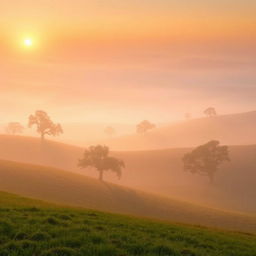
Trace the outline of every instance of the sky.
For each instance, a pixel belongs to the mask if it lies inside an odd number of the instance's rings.
[[[256,82],[256,48],[256,1],[252,0],[104,0],[91,1],[80,0],[32,0],[0,1],[0,101],[1,113],[0,122],[18,121],[25,122],[28,115],[38,109],[46,110],[55,119],[61,122],[74,122],[135,123],[145,118],[156,122],[169,122],[184,119],[184,113],[189,112],[195,117],[202,115],[203,110],[209,106],[215,106],[218,113],[222,114],[255,110]],[[30,37],[33,42],[32,47],[24,47],[23,40]]]

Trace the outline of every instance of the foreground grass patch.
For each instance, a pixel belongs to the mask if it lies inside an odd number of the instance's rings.
[[[0,256],[30,256],[34,255],[41,256],[131,256],[143,255],[148,256],[246,256],[256,256],[256,235],[217,231],[204,228],[181,225],[171,224],[123,216],[92,211],[68,208],[61,208],[30,200],[23,200],[0,192],[2,200],[0,207]],[[12,201],[13,199],[15,203],[13,206]]]

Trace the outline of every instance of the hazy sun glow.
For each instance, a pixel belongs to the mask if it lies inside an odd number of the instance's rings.
[[[24,46],[29,47],[31,47],[33,45],[33,41],[32,38],[25,38],[23,42]]]

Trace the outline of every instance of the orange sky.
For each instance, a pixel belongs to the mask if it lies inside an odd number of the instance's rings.
[[[193,0],[125,0],[100,0],[96,1],[76,0],[50,0],[13,0],[0,2],[0,67],[2,71],[0,82],[1,89],[0,102],[3,112],[0,122],[16,119],[21,120],[35,109],[42,108],[65,121],[77,121],[134,122],[146,118],[161,122],[171,120],[182,119],[184,112],[192,112],[196,116],[200,115],[203,108],[214,104],[222,113],[255,109],[254,99],[256,95],[255,57],[256,29],[256,2],[251,0],[217,0],[213,1]],[[23,38],[31,35],[35,44],[31,50],[21,47]],[[10,105],[19,105],[18,109],[9,108]]]
[[[255,1],[251,0],[218,0],[214,1],[192,0],[143,0],[139,1],[133,0],[100,0],[96,1],[76,0],[72,1],[64,0],[39,0],[35,1],[31,0],[13,0],[11,1],[1,1],[0,6],[0,25],[2,34],[7,36],[6,39],[18,44],[19,37],[28,34],[34,35],[41,42],[50,42],[57,39],[80,40],[88,41],[99,40],[110,40],[114,44],[117,39],[131,40],[133,41],[151,39],[160,41],[171,40],[206,39],[206,38],[215,39],[241,38],[250,39],[256,35],[255,27],[256,19],[255,15],[256,7]]]

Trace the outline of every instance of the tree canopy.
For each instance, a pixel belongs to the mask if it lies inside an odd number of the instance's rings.
[[[214,177],[217,171],[220,164],[226,161],[230,161],[229,155],[228,148],[227,146],[220,146],[220,142],[215,140],[213,140],[209,142],[196,148],[191,152],[186,154],[183,158],[184,168],[185,171],[188,171],[194,174],[197,174],[210,177],[209,178],[211,183],[213,183],[214,179]]]
[[[98,146],[91,146],[87,149],[85,151],[82,159],[79,160],[78,165],[79,167],[83,168],[92,167],[96,169],[99,173],[99,180],[103,180],[103,172],[109,170],[115,173],[118,177],[120,179],[122,174],[122,170],[125,166],[124,162],[121,160],[109,156],[109,148],[106,146],[96,145]]]
[[[106,127],[104,131],[106,135],[107,134],[109,136],[113,136],[116,132],[116,131],[113,127],[109,126],[107,127]]]
[[[209,117],[213,117],[217,115],[216,109],[214,107],[210,107],[208,108],[204,111],[204,114]]]
[[[136,126],[137,133],[143,134],[144,133],[145,133],[150,130],[155,128],[156,126],[156,125],[152,123],[147,120],[145,120],[143,121]]]
[[[57,136],[63,133],[63,130],[60,124],[58,123],[56,124],[52,122],[52,121],[46,112],[41,110],[37,110],[34,115],[30,115],[29,118],[29,122],[28,124],[29,128],[35,125],[37,129],[37,131],[41,136],[42,141],[46,135],[55,136]]]
[[[19,122],[10,122],[6,128],[6,131],[7,133],[15,135],[15,134],[22,133],[24,129],[24,125],[23,127]]]

